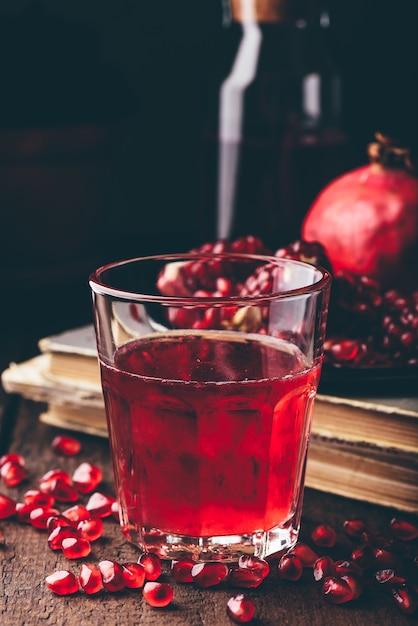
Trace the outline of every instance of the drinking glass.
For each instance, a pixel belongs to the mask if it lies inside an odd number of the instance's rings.
[[[130,259],[102,266],[90,276],[99,360],[122,534],[142,550],[154,552],[164,559],[188,555],[197,560],[234,560],[244,553],[263,557],[291,547],[298,538],[311,419],[321,368],[331,276],[325,269],[290,259],[254,255],[201,253],[182,255],[174,254]]]

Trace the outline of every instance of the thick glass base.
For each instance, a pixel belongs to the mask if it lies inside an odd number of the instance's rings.
[[[295,527],[291,522],[284,525],[279,525],[267,531],[250,534],[207,537],[195,537],[173,534],[167,534],[157,529],[144,529],[141,533],[133,532],[132,529],[122,528],[126,538],[142,550],[156,553],[161,559],[176,559],[188,557],[198,561],[237,561],[241,555],[250,554],[262,558],[288,550],[296,543],[299,532],[299,524]]]

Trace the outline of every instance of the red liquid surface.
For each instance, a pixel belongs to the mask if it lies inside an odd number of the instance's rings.
[[[307,369],[300,353],[294,346],[270,339],[261,341],[254,335],[209,332],[205,334],[173,334],[134,341],[117,349],[114,368],[102,363],[102,376],[117,488],[122,508],[122,526],[127,529],[156,528],[164,532],[199,537],[250,533],[269,529],[292,518],[302,485],[313,398],[319,378],[319,365]]]

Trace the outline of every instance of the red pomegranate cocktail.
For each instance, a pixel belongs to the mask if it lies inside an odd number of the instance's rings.
[[[288,259],[240,254],[201,254],[140,258],[104,266],[91,275],[97,340],[111,451],[123,534],[135,544],[169,559],[184,553],[199,559],[233,559],[245,552],[263,557],[291,546],[298,537],[311,416],[320,374],[330,282],[330,275],[323,269]],[[216,289],[193,292],[190,274],[212,272],[216,265]],[[228,296],[219,290],[220,284],[228,285]]]

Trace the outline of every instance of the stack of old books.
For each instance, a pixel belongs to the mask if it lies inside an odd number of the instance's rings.
[[[414,393],[368,397],[363,395],[319,393],[315,405],[306,478],[307,486],[327,492],[418,513],[418,395],[415,387]],[[39,340],[39,355],[23,363],[12,363],[2,374],[2,383],[6,392],[20,394],[24,397],[45,404],[39,418],[47,424],[107,437],[106,423],[93,325],[54,335]]]

